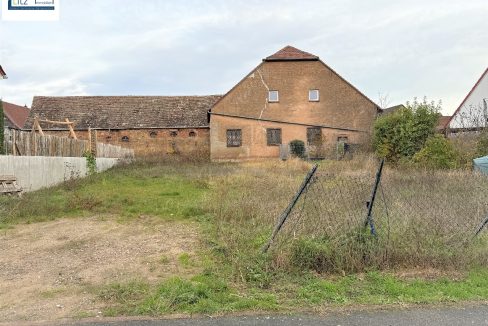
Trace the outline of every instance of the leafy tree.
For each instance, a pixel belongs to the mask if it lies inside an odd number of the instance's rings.
[[[416,98],[412,103],[407,102],[406,107],[380,117],[376,121],[374,126],[373,145],[378,156],[386,158],[390,161],[395,162],[406,159],[411,159],[424,145],[428,138],[435,134],[435,128],[438,122],[440,115],[440,103],[428,102],[425,97],[420,103]]]
[[[5,153],[4,148],[4,117],[3,104],[1,99],[0,101],[0,155],[2,155]]]
[[[437,134],[429,138],[422,149],[414,155],[413,160],[418,165],[425,167],[437,169],[449,169],[458,167],[459,155],[454,146],[450,140],[441,135]]]

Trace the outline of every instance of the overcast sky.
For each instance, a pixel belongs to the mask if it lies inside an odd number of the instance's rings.
[[[0,82],[0,95],[6,101],[30,106],[34,95],[200,95],[225,93],[267,56],[288,44],[316,55],[377,103],[380,95],[388,95],[390,106],[425,96],[433,100],[442,100],[444,114],[452,113],[488,66],[488,0],[393,1],[389,0],[288,1],[222,0],[203,1],[123,0],[88,1],[84,0],[62,0],[59,22],[0,22],[0,62],[10,78]]]

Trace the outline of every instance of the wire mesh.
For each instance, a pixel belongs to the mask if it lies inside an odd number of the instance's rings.
[[[427,171],[386,169],[382,174],[372,212],[372,218],[376,233],[372,234],[369,226],[365,226],[369,203],[375,181],[375,171],[340,171],[330,172],[320,168],[307,186],[272,243],[270,249],[288,259],[303,260],[303,247],[308,245],[308,251],[318,250],[322,256],[329,256],[325,267],[323,261],[318,268],[339,270],[352,269],[356,270],[369,266],[389,266],[402,264],[429,265],[444,264],[448,261],[459,259],[463,251],[473,243],[476,232],[488,217],[488,178],[469,171]]]

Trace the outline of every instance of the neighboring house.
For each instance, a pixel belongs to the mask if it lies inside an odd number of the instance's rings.
[[[447,125],[449,131],[454,132],[474,130],[487,127],[488,125],[488,68],[487,68],[454,113]]]
[[[437,126],[436,127],[436,131],[442,133],[446,132],[447,126],[451,118],[451,116],[440,116],[438,122]]]
[[[0,64],[0,79],[6,79],[8,78],[5,71],[4,70]]]
[[[14,129],[22,129],[29,115],[30,110],[25,106],[21,106],[3,101],[2,102],[4,114],[4,120],[5,118],[4,124],[5,128]]]
[[[41,120],[60,121],[68,120],[75,122],[75,129],[78,139],[88,139],[88,129],[97,130],[97,141],[112,144],[134,149],[136,156],[158,156],[175,153],[195,155],[199,153],[208,157],[209,147],[209,120],[208,111],[221,96],[75,96],[71,97],[34,97],[30,116],[24,128],[31,129],[36,116]],[[66,126],[50,124],[41,121],[41,126],[44,132],[68,137],[69,133]]]
[[[402,109],[406,109],[405,105],[401,104],[393,106],[383,109],[382,114],[384,115],[392,113]]]
[[[252,71],[217,102],[211,110],[210,132],[211,160],[241,160],[261,158],[279,157],[282,146],[296,139],[304,141],[307,146],[311,157],[335,157],[339,144],[361,145],[369,142],[374,120],[381,109],[372,101],[323,62],[315,55],[288,46],[264,59],[260,65]]]

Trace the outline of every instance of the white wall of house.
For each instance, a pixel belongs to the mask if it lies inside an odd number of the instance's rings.
[[[487,69],[472,92],[471,92],[450,121],[449,126],[451,129],[464,128],[476,128],[488,126],[488,69]]]
[[[14,175],[17,179],[17,183],[26,191],[33,191],[52,186],[74,178],[83,177],[87,175],[86,159],[78,157],[54,157],[32,156],[0,156],[0,175]],[[108,169],[116,165],[120,159],[112,158],[97,158],[97,170],[100,172]]]

